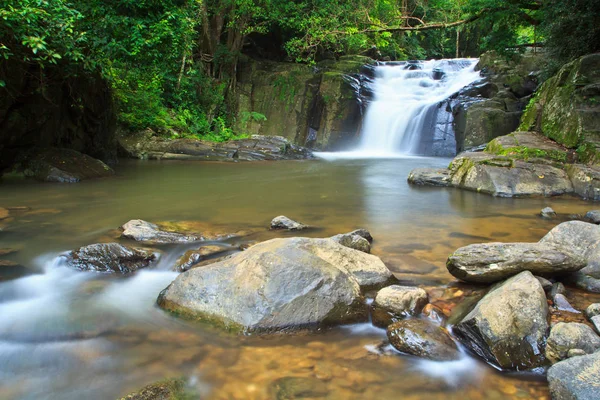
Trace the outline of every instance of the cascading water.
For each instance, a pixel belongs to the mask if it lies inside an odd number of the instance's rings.
[[[481,78],[479,73],[474,70],[478,59],[453,59],[418,62],[386,63],[375,67],[375,78],[371,87],[373,98],[368,104],[361,134],[361,141],[357,150],[363,156],[426,155],[449,155],[434,149],[434,142],[450,138],[454,142],[450,112],[441,106],[444,101],[464,87]]]

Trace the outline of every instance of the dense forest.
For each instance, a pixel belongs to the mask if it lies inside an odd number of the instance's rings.
[[[0,2],[1,58],[0,85],[6,97],[14,97],[7,82],[15,68],[39,80],[42,88],[56,82],[82,75],[99,76],[109,84],[121,126],[132,131],[148,128],[167,136],[194,136],[221,142],[243,133],[232,130],[236,118],[259,119],[265,117],[259,114],[237,115],[231,111],[238,63],[246,57],[311,64],[349,54],[362,54],[385,60],[399,60],[453,57],[475,57],[488,50],[495,50],[507,57],[515,56],[534,44],[545,46],[548,56],[547,75],[571,59],[600,49],[600,14],[593,11],[600,7],[600,0],[572,0],[556,1],[534,0],[256,0],[126,0],[117,2],[104,0],[4,0]]]

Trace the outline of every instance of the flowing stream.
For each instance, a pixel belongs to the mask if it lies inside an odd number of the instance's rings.
[[[18,263],[19,267],[0,267],[0,399],[112,399],[169,376],[184,377],[206,399],[274,399],[274,383],[283,378],[303,378],[307,387],[329,399],[463,399],[548,398],[544,378],[502,374],[478,360],[465,355],[461,361],[446,363],[427,362],[403,355],[381,346],[386,332],[367,323],[296,335],[232,337],[219,331],[172,317],[155,306],[157,294],[177,276],[169,268],[190,246],[160,246],[161,259],[158,265],[125,278],[70,270],[60,265],[58,254],[86,244],[119,240],[117,228],[130,219],[140,218],[152,221],[192,221],[230,231],[247,230],[248,236],[229,239],[221,244],[233,246],[286,234],[271,232],[267,229],[271,217],[282,214],[321,228],[310,236],[324,237],[362,227],[370,228],[375,238],[373,253],[381,257],[402,283],[427,288],[432,302],[447,311],[474,291],[453,282],[444,265],[447,255],[460,246],[481,241],[536,241],[557,222],[537,218],[540,209],[551,205],[558,213],[582,213],[590,207],[586,202],[568,198],[519,200],[494,198],[457,190],[409,187],[405,178],[413,167],[440,167],[450,160],[441,158],[236,163],[122,161],[115,177],[70,185],[40,184],[9,177],[1,184],[0,207],[29,207],[0,222],[0,247],[19,250],[1,258]],[[587,295],[574,293],[576,308],[593,301]]]

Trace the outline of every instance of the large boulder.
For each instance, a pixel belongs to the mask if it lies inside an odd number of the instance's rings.
[[[569,221],[560,224],[554,228],[540,240],[540,243],[548,244],[561,247],[572,253],[580,254],[587,264],[582,269],[570,275],[569,279],[577,286],[583,289],[594,292],[600,292],[600,226],[594,224],[581,221]]]
[[[414,287],[396,285],[392,285],[382,289],[378,292],[373,303],[372,320],[375,325],[385,327],[392,323],[402,319],[420,314],[424,306],[428,304],[429,299],[426,291],[420,288]]]
[[[545,352],[546,357],[550,362],[555,363],[568,358],[569,351],[577,349],[581,350],[586,354],[590,354],[595,352],[600,349],[600,337],[587,325],[580,323],[569,323],[559,322],[552,328],[547,341]]]
[[[120,228],[122,229],[121,237],[151,244],[182,243],[195,242],[203,239],[201,236],[187,235],[179,233],[160,230],[158,226],[143,220],[130,220]]]
[[[421,357],[438,361],[447,361],[459,359],[460,355],[456,344],[449,334],[442,328],[434,324],[430,321],[415,319],[408,319],[393,323],[387,329],[387,335],[393,347],[402,352]]]
[[[198,269],[192,269],[179,275],[175,281],[159,295],[158,304],[165,309],[186,317],[211,322],[234,331],[277,331],[302,327],[318,326],[350,322],[366,318],[366,309],[360,289],[385,285],[392,277],[391,273],[377,257],[344,247],[329,239],[289,238],[270,240],[253,246],[220,262]]]
[[[570,358],[554,365],[548,370],[547,377],[552,398],[556,400],[594,400],[598,398],[599,382],[598,378],[600,369],[600,351],[593,354]]]
[[[522,370],[540,366],[544,361],[544,347],[548,325],[548,307],[544,291],[538,280],[527,270],[494,286],[458,324],[452,330],[465,346],[489,362],[501,368]]]
[[[587,265],[585,259],[566,249],[547,243],[486,243],[469,245],[459,249],[449,256],[447,263],[447,267],[450,273],[457,278],[467,282],[486,283],[499,281],[526,270],[538,275],[548,276],[564,274],[577,271]]]
[[[72,251],[63,256],[67,266],[84,271],[106,272],[111,273],[126,274],[134,272],[139,269],[147,267],[156,259],[156,255],[149,250],[127,247],[117,243],[103,243],[88,245]]]
[[[74,150],[54,148],[35,148],[22,155],[16,167],[17,171],[22,171],[25,176],[33,178],[39,181],[61,183],[75,183],[85,179],[99,178],[114,175],[113,169],[101,161]]]

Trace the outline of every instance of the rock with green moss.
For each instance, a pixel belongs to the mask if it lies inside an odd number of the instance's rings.
[[[542,85],[527,108],[522,120],[520,130],[535,130],[557,142],[569,148],[577,150],[579,161],[585,164],[600,164],[600,72],[600,53],[584,56],[562,67],[560,71]]]
[[[289,238],[270,240],[253,246],[222,261],[200,269],[192,269],[179,275],[174,282],[161,293],[158,300],[159,306],[184,317],[207,322],[237,332],[244,331],[273,332],[308,327],[324,326],[366,319],[366,306],[360,291],[383,286],[393,280],[392,274],[378,257],[345,247],[329,239]]]
[[[188,388],[186,386],[185,382],[181,379],[167,379],[147,386],[138,391],[125,396],[118,400],[188,400],[197,399],[198,395]]]

